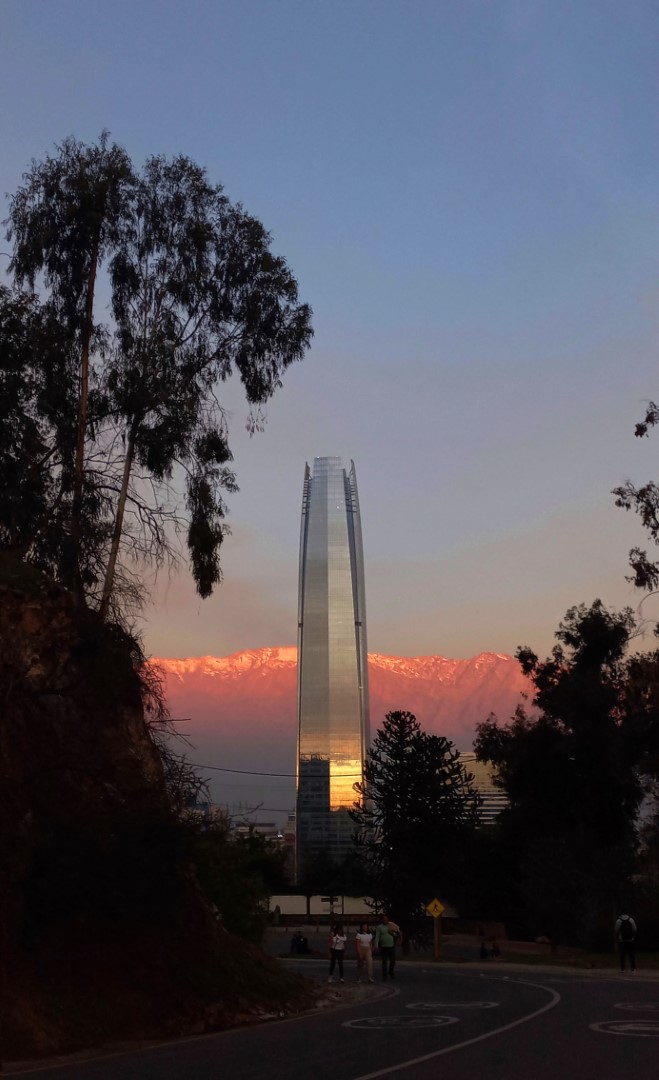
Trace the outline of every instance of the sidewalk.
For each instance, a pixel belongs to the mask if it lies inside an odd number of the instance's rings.
[[[498,941],[502,956],[497,959],[480,960],[478,956],[481,938],[470,935],[446,935],[442,941],[440,963],[455,964],[480,971],[535,972],[569,971],[592,975],[621,976],[617,956],[612,953],[595,955],[591,963],[585,951],[579,959],[566,950],[564,955],[552,956],[549,944],[530,942]],[[310,959],[328,960],[328,928],[301,924],[295,927],[268,927],[262,947],[271,954],[281,959],[290,956],[290,943],[293,933],[299,930],[307,939],[310,951]],[[640,977],[659,978],[659,966],[656,955],[646,957],[641,952],[637,957],[638,968],[633,976],[628,972],[623,974],[636,978]],[[397,948],[397,960],[404,965],[412,963],[434,964],[431,945],[424,951],[413,950],[405,957]],[[350,934],[345,958],[348,966],[356,960],[354,936]]]

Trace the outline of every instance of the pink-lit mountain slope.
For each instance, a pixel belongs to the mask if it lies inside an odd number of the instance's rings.
[[[224,658],[161,659],[156,661],[166,676],[167,695],[173,718],[190,718],[176,726],[190,737],[189,759],[239,769],[293,773],[295,769],[296,735],[296,647],[249,650]],[[484,653],[470,659],[454,660],[436,656],[408,658],[370,654],[369,663],[372,735],[380,725],[386,712],[404,708],[414,713],[426,732],[445,735],[461,749],[471,748],[475,725],[493,711],[503,720],[508,719],[528,686],[517,662],[508,655]],[[250,800],[247,780],[222,775],[222,792],[226,801]],[[273,780],[270,793],[259,787],[265,805],[280,803]]]

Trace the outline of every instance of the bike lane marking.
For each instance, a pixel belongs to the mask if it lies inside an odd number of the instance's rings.
[[[445,1015],[439,1016],[432,1016],[385,1015],[373,1017],[365,1017],[343,1022],[341,1026],[366,1030],[381,1030],[385,1028],[411,1029],[428,1028],[435,1028],[445,1026],[459,1022],[459,1018]]]
[[[659,1021],[649,1020],[637,1020],[635,1021],[601,1021],[589,1025],[590,1029],[596,1032],[630,1037],[659,1037]]]
[[[502,1034],[534,1019],[555,1007],[562,999],[558,992],[547,986],[520,980],[506,980],[520,985],[531,987],[550,994],[550,1002],[523,1017],[482,1034],[444,1048],[427,1053],[386,1068],[368,1073],[354,1078],[354,1080],[376,1080],[380,1077],[392,1074],[470,1046]]]
[[[423,1012],[435,1012],[457,1010],[467,1010],[486,1009],[499,1007],[499,1003],[494,1001],[443,1001],[439,1002],[435,1001],[423,1002],[413,1003],[406,1005],[407,1009]]]

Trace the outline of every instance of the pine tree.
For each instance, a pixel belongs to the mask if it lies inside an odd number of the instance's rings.
[[[382,727],[375,735],[364,766],[364,782],[355,786],[361,799],[350,813],[357,826],[356,844],[370,871],[374,898],[411,934],[424,918],[424,905],[437,894],[449,899],[454,886],[464,872],[464,857],[467,841],[477,826],[480,798],[471,785],[471,779],[459,761],[459,753],[445,737],[425,734],[414,715],[403,710],[387,713]]]

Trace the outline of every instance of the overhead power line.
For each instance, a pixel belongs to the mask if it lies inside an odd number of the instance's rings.
[[[236,769],[205,764],[190,761],[188,764],[195,768],[205,769],[243,775],[271,777],[295,778],[297,774],[291,773],[269,772]],[[358,777],[362,777],[362,772],[357,773],[340,773],[341,778]]]
[[[187,763],[196,768],[200,768],[205,769],[243,775],[263,776],[270,777],[280,777],[295,778],[296,774],[288,773],[264,772],[228,768],[193,762]]]

